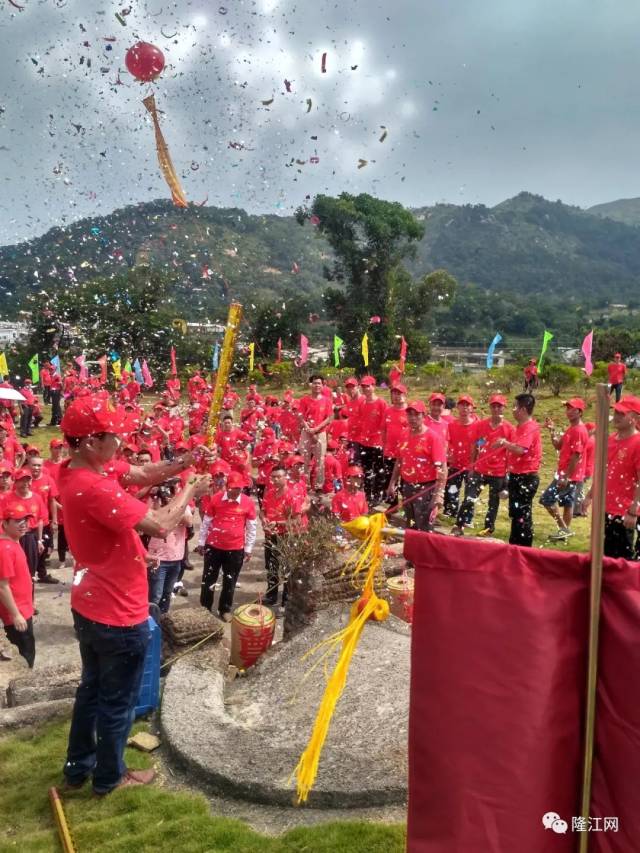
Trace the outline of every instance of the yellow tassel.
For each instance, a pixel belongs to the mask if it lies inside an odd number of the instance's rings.
[[[174,205],[187,208],[188,203],[181,186],[173,165],[168,148],[161,130],[158,118],[156,105],[154,96],[151,95],[142,100],[144,105],[150,114],[153,122],[159,166],[164,177],[171,191]]]
[[[374,581],[382,562],[382,529],[387,520],[384,514],[376,514],[368,518],[366,537],[355,555],[345,566],[345,571],[352,566],[354,579],[366,572],[362,595],[352,606],[347,627],[320,643],[305,655],[304,659],[324,648],[324,652],[311,671],[341,645],[341,651],[326,686],[308,743],[294,771],[297,782],[298,804],[306,801],[316,779],[321,754],[334,711],[345,686],[352,658],[367,620],[382,621],[387,618],[389,611],[388,603],[377,596],[374,591]]]

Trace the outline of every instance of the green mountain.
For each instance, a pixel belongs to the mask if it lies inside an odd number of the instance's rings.
[[[610,302],[640,305],[640,233],[633,226],[524,192],[490,209],[482,205],[440,205],[416,209],[414,214],[425,223],[425,235],[411,264],[416,275],[444,266],[461,284],[455,306],[438,312],[432,329],[437,339],[470,340],[498,330],[514,335],[536,335],[547,324],[570,337]],[[168,270],[174,282],[176,301],[188,320],[224,318],[229,299],[236,298],[248,306],[262,300],[306,294],[314,310],[319,310],[324,286],[323,267],[331,261],[331,251],[310,223],[301,228],[292,217],[248,214],[242,210],[210,207],[177,209],[169,201],[157,201],[118,210],[108,216],[81,220],[65,228],[56,228],[29,242],[0,248],[0,310],[4,316],[16,316],[28,293],[66,286],[97,276],[109,275],[143,260]]]
[[[640,225],[640,198],[631,198],[629,199],[621,199],[614,201],[593,206],[588,209],[589,213],[621,222],[631,226],[636,226]]]

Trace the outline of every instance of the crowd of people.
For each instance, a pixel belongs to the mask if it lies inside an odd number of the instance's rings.
[[[453,523],[448,532],[459,537],[474,527],[479,494],[488,490],[486,512],[475,528],[476,536],[493,536],[501,500],[508,500],[511,544],[530,546],[533,541],[533,504],[540,485],[543,428],[548,430],[557,455],[554,478],[537,499],[557,523],[552,539],[568,540],[574,515],[585,515],[591,502],[595,424],[583,422],[585,400],[575,397],[565,401],[566,425],[536,421],[531,370],[524,392],[516,395],[508,418],[509,401],[499,393],[488,397],[488,416],[480,417],[473,397],[463,393],[453,400],[435,391],[426,399],[410,399],[402,381],[380,389],[374,376],[349,377],[342,386],[312,374],[307,394],[263,394],[251,384],[243,397],[228,384],[217,429],[208,434],[212,386],[198,370],[188,380],[185,394],[175,375],[151,406],[142,404],[140,384],[125,373],[115,394],[69,369],[59,383],[64,404],[59,435],[50,440],[48,459],[16,434],[33,432],[36,404],[26,393],[18,411],[10,401],[0,400],[0,614],[7,637],[32,668],[36,656],[32,617],[37,613],[36,584],[58,584],[47,563],[55,547],[60,565],[74,565],[71,606],[83,664],[64,771],[68,786],[77,788],[91,775],[98,795],[120,785],[150,782],[149,775],[128,772],[122,759],[149,636],[147,614],[167,612],[190,567],[189,543],[201,518],[196,549],[204,558],[199,604],[229,622],[238,575],[254,551],[259,518],[264,535],[264,605],[286,607],[288,589],[281,562],[282,538],[304,533],[314,512],[345,522],[373,511],[402,512],[407,526],[423,531],[444,530],[438,518],[448,515]],[[636,536],[640,503],[640,399],[621,393],[621,383],[612,382],[614,431],[609,439],[604,553],[611,556],[640,559]]]

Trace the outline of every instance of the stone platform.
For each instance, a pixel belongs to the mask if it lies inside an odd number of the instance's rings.
[[[191,781],[213,793],[274,805],[292,805],[295,800],[295,783],[289,780],[309,736],[325,683],[321,664],[304,680],[313,660],[301,661],[302,656],[317,643],[348,624],[348,607],[335,605],[317,615],[314,624],[287,642],[279,644],[245,677],[225,683],[226,652],[221,645],[199,650],[176,662],[167,677],[162,701],[161,728],[172,758],[186,770]],[[318,808],[354,808],[405,803],[407,787],[407,738],[410,656],[410,631],[407,625],[391,616],[385,623],[368,622],[352,661],[347,684],[337,707],[321,757],[317,780],[307,805]]]

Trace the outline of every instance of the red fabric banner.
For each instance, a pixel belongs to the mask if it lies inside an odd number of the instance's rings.
[[[176,354],[175,349],[172,345],[170,353],[171,369],[171,376],[177,376]]]
[[[588,556],[512,546],[501,543],[461,540],[407,531],[404,556],[416,565],[410,715],[408,853],[575,853],[580,835],[571,818],[579,816],[588,630]],[[598,853],[632,853],[640,834],[640,714],[640,683],[633,663],[640,665],[640,590],[637,564],[606,560],[601,630],[601,672],[591,815],[602,829],[590,832],[590,849]],[[566,833],[543,826],[542,817],[552,811],[567,823]],[[618,831],[604,831],[604,817],[618,817]]]
[[[107,357],[108,356],[104,355],[97,359],[97,360],[101,367],[101,375],[100,380],[103,385],[107,382]]]

